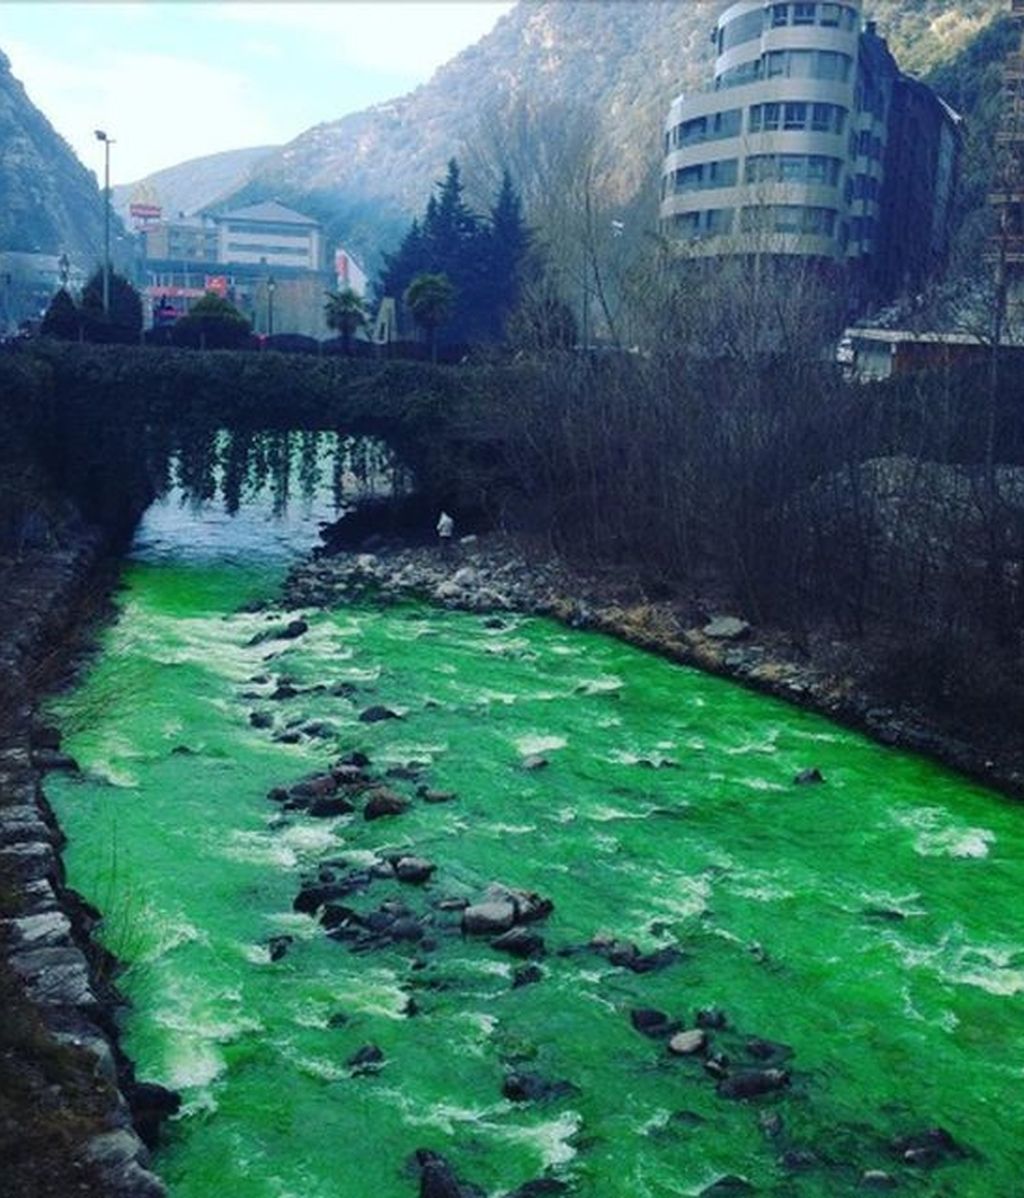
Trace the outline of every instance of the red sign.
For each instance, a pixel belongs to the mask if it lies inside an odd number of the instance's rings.
[[[130,216],[134,219],[143,221],[150,220],[159,220],[162,214],[162,207],[158,205],[138,203],[131,203],[129,209]]]
[[[226,276],[205,276],[205,288],[207,292],[211,292],[222,298],[227,297],[228,287],[228,280]]]

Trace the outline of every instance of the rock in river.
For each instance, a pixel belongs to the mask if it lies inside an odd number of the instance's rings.
[[[371,821],[384,817],[396,816],[405,812],[409,806],[409,802],[395,793],[385,788],[381,788],[372,792],[363,811],[365,821]]]
[[[688,1056],[700,1053],[707,1046],[707,1034],[702,1028],[686,1031],[681,1031],[672,1036],[668,1044],[668,1051],[674,1055],[683,1056]]]
[[[545,946],[543,937],[522,927],[514,927],[491,941],[491,947],[517,957],[526,958],[543,954]]]
[[[764,1069],[739,1072],[722,1079],[716,1089],[720,1096],[731,1099],[741,1100],[758,1097],[781,1090],[790,1085],[790,1076],[787,1071],[778,1069]]]
[[[462,929],[464,933],[472,935],[500,934],[509,930],[513,925],[516,913],[514,905],[509,901],[491,901],[465,907],[462,917]]]
[[[412,856],[399,857],[394,863],[395,874],[399,881],[410,884],[421,884],[428,881],[436,869],[436,865],[428,860]]]
[[[388,720],[401,718],[396,712],[382,705],[373,705],[363,710],[358,717],[361,722],[368,723],[374,723]]]

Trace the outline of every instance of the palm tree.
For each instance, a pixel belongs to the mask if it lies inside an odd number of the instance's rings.
[[[328,327],[340,333],[343,341],[344,352],[348,356],[351,352],[351,340],[354,334],[368,322],[368,315],[362,298],[350,288],[345,288],[338,292],[325,292],[327,298],[324,307]]]
[[[438,273],[420,273],[413,278],[405,292],[404,299],[416,323],[426,330],[430,341],[432,362],[436,364],[437,358],[436,334],[439,326],[445,323],[451,313],[455,298],[455,289],[447,275]]]

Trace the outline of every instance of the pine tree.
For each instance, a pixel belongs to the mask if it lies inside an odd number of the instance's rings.
[[[83,288],[80,307],[80,311],[85,340],[104,343],[139,343],[143,321],[141,300],[136,288],[123,276],[111,270],[109,280],[109,314],[103,310],[103,269],[96,270]]]
[[[491,209],[487,258],[487,275],[491,282],[491,295],[488,307],[492,321],[492,335],[502,337],[505,322],[519,302],[526,260],[530,245],[530,234],[523,217],[521,200],[506,169],[495,201]]]
[[[57,339],[74,341],[79,338],[81,327],[81,317],[71,296],[65,288],[61,287],[51,299],[40,328],[41,335]]]

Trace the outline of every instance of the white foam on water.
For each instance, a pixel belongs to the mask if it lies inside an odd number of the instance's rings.
[[[576,1150],[568,1141],[579,1132],[583,1122],[582,1115],[569,1109],[553,1120],[531,1126],[505,1126],[495,1129],[498,1137],[512,1143],[533,1149],[538,1155],[545,1169],[567,1164],[576,1156]]]
[[[679,763],[674,758],[669,756],[662,750],[675,748],[673,742],[658,744],[653,752],[626,750],[611,750],[604,759],[612,763],[633,766],[640,765],[657,769],[677,767]]]
[[[891,817],[897,825],[915,833],[914,850],[918,855],[927,857],[944,856],[956,859],[981,859],[988,856],[990,846],[997,839],[990,829],[970,827],[956,823],[945,809],[934,807],[920,807],[894,812]]]
[[[139,914],[141,925],[139,935],[148,944],[134,963],[151,964],[175,949],[189,943],[198,943],[209,945],[208,935],[190,922],[183,915],[165,916],[155,908],[147,904]]]
[[[707,912],[712,890],[711,880],[706,875],[676,875],[662,878],[660,884],[646,896],[649,903],[660,912],[682,919],[688,919]]]
[[[90,763],[86,775],[89,780],[94,780],[98,783],[120,789],[137,789],[140,784],[138,775],[121,766],[115,766],[111,761]]]
[[[209,1086],[225,1069],[225,1060],[213,1042],[182,1034],[174,1038],[165,1057],[164,1064],[165,1076],[169,1087],[176,1090],[200,1088]]]
[[[293,869],[298,863],[296,852],[275,834],[242,830],[233,830],[226,841],[210,840],[207,844],[213,855],[241,863],[276,867],[284,869]]]
[[[554,813],[554,817],[557,822],[563,824],[573,823],[577,818],[577,812],[575,808],[563,806]]]
[[[445,1102],[437,1102],[425,1107],[403,1092],[381,1089],[380,1093],[388,1098],[389,1104],[400,1111],[403,1122],[410,1126],[435,1128],[452,1137],[467,1126],[497,1132],[498,1126],[492,1121],[506,1109],[504,1104],[476,1108]]]
[[[925,968],[948,984],[970,986],[1000,997],[1012,997],[1024,992],[1024,946],[975,944],[966,941],[962,926],[954,925],[935,946],[907,946],[893,929],[884,936],[907,968],[914,969]]]
[[[595,726],[599,728],[606,729],[618,727],[622,725],[622,718],[614,715],[607,715],[601,717],[595,721]]]
[[[511,706],[518,702],[519,696],[510,692],[504,692],[492,690],[482,690],[477,693],[477,698],[481,701],[488,704],[498,704],[506,706]]]
[[[409,997],[396,979],[396,974],[390,970],[379,968],[338,980],[340,989],[336,996],[348,1012],[358,1012],[398,1020],[405,1019],[404,1011]]]
[[[595,678],[583,680],[577,684],[576,689],[577,693],[585,695],[598,695],[616,692],[624,687],[624,680],[614,675],[602,675]]]
[[[564,749],[568,743],[567,737],[539,734],[534,733],[516,738],[513,742],[518,752],[524,757]]]
[[[788,787],[777,782],[760,777],[754,776],[736,778],[736,780],[739,784],[751,790],[762,792],[779,792],[788,791]]]
[[[599,805],[586,812],[586,818],[599,823],[620,821],[646,820],[654,809],[649,807],[635,811],[629,811],[608,805]]]
[[[297,823],[277,829],[274,834],[298,856],[303,857],[319,856],[322,852],[336,847],[338,843],[334,830],[337,820],[321,820],[314,823]],[[338,820],[347,820],[351,818],[342,815]]]
[[[485,825],[486,831],[492,834],[503,835],[529,835],[537,831],[537,826],[532,824],[517,825],[501,823],[493,823]]]
[[[654,1132],[662,1130],[668,1125],[671,1118],[671,1112],[666,1109],[662,1108],[657,1110],[644,1122],[640,1126],[638,1130],[641,1135],[648,1136]]]
[[[902,1011],[905,1017],[950,1034],[954,1033],[959,1026],[960,1020],[953,1011],[943,1009],[935,1018],[930,1018],[920,1011],[914,1003],[909,986],[904,986],[901,992],[902,1002]]]

